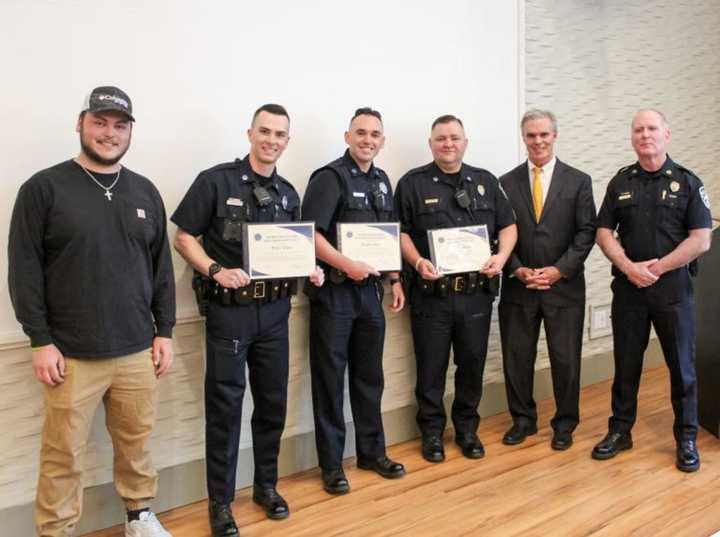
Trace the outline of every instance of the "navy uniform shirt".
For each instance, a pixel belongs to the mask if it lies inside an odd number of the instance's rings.
[[[200,173],[170,219],[186,232],[194,236],[202,235],[203,245],[207,255],[226,268],[243,268],[243,248],[241,230],[243,222],[280,222],[297,221],[300,217],[299,197],[293,186],[274,171],[272,177],[264,177],[253,172],[247,155],[243,160],[238,159],[233,162],[223,163]],[[269,204],[260,207],[253,191],[258,186],[264,187],[272,199]]]
[[[668,157],[662,167],[656,172],[648,172],[637,163],[621,169],[610,182],[598,216],[598,227],[616,230],[627,257],[636,262],[662,257],[673,251],[689,234],[689,230],[712,227],[709,201],[701,180],[690,171],[674,162]],[[619,275],[617,269],[613,266],[614,275]]]
[[[513,210],[496,177],[486,170],[473,167],[463,163],[459,172],[455,174],[444,174],[434,162],[410,171],[401,178],[396,189],[395,201],[401,224],[401,231],[409,235],[422,257],[430,258],[427,231],[433,229],[486,224],[491,241],[495,240],[499,231],[515,222]],[[464,189],[471,203],[465,210],[456,202],[456,193]]]
[[[303,199],[302,209],[304,218],[315,222],[316,230],[322,234],[333,246],[337,248],[336,227],[337,222],[366,222],[389,221],[394,220],[392,188],[386,174],[372,164],[367,173],[362,171],[347,150],[342,158],[314,172],[311,177]],[[344,168],[348,173],[349,180],[347,184],[331,166],[333,164]]]

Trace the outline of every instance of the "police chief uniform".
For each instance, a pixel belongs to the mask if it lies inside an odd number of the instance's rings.
[[[630,433],[637,416],[637,397],[644,353],[647,348],[651,323],[657,333],[670,374],[672,405],[675,417],[673,431],[679,447],[689,441],[695,454],[694,442],[697,434],[697,392],[695,366],[695,318],[690,267],[686,265],[662,274],[653,285],[638,288],[613,264],[613,283],[612,319],[615,365],[615,375],[612,387],[612,415],[609,420],[609,435],[593,450],[593,459],[611,458],[618,450],[632,448]],[[693,172],[671,160],[668,156],[661,168],[654,172],[647,172],[638,163],[622,168],[610,182],[598,218],[598,227],[616,230],[625,255],[632,261],[659,259],[673,251],[687,237],[689,230],[712,227],[708,199],[701,181]],[[678,468],[693,472],[699,465],[699,459],[685,467],[678,454]]]
[[[416,399],[418,403],[417,422],[423,438],[423,457],[437,463],[444,459],[441,440],[446,423],[443,399],[451,344],[457,369],[455,375],[455,397],[452,407],[452,416],[457,442],[467,457],[478,458],[485,454],[476,434],[480,419],[477,408],[482,396],[483,376],[493,303],[497,290],[498,277],[490,279],[479,272],[455,274],[432,281],[421,278],[419,274],[411,269],[405,273],[410,296],[411,323],[417,367]],[[410,171],[401,178],[396,189],[396,205],[401,223],[401,232],[408,234],[421,256],[429,260],[428,230],[471,225],[486,225],[489,238],[494,242],[500,230],[515,223],[513,210],[497,179],[488,171],[462,163],[459,172],[447,174],[434,162]]]
[[[234,497],[243,401],[246,381],[245,366],[247,362],[254,406],[251,423],[255,466],[254,481],[255,491],[274,490],[278,478],[277,459],[285,421],[288,377],[288,317],[290,309],[290,295],[295,292],[296,280],[257,281],[237,289],[224,288],[209,279],[196,277],[195,290],[207,297],[205,402],[207,483],[209,499],[219,505],[228,505]],[[255,174],[247,157],[216,166],[200,173],[173,215],[171,220],[192,236],[202,235],[202,244],[208,255],[224,268],[243,268],[242,224],[248,222],[284,222],[300,220],[299,197],[292,185],[274,172],[270,178]],[[271,519],[287,516],[287,506],[267,511]]]
[[[344,371],[348,368],[349,392],[355,430],[356,449],[359,467],[374,470],[384,477],[398,477],[404,474],[403,466],[387,458],[381,411],[381,401],[384,385],[382,362],[385,328],[385,319],[382,305],[383,289],[380,279],[372,275],[361,281],[355,281],[321,261],[321,265],[328,275],[324,285],[318,289],[307,288],[311,305],[310,330],[310,359],[316,444],[326,492],[340,494],[350,490],[341,469],[345,440],[345,421],[343,413]],[[363,172],[347,150],[342,157],[313,172],[303,199],[303,219],[315,221],[316,229],[333,247],[337,248],[337,224],[341,222],[385,222],[393,220],[393,203],[391,185],[385,172],[371,164],[367,172]]]

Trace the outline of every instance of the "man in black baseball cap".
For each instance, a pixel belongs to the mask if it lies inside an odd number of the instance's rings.
[[[116,87],[97,87],[88,96],[76,124],[81,146],[78,156],[37,173],[21,186],[14,208],[8,242],[9,291],[16,315],[31,342],[34,377],[44,384],[45,420],[42,434],[39,477],[35,505],[35,526],[39,537],[66,537],[74,534],[82,512],[82,462],[91,423],[101,401],[105,407],[107,428],[114,444],[114,485],[127,510],[125,537],[171,537],[150,509],[150,501],[157,495],[158,479],[147,445],[155,421],[159,378],[168,372],[173,362],[172,331],[175,321],[174,281],[164,206],[157,188],[147,179],[120,164],[130,145],[134,118],[130,98]]]

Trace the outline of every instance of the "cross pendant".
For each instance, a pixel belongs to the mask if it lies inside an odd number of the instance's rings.
[[[106,198],[107,196],[108,201],[111,201],[112,199],[112,193],[110,191],[106,191],[104,195]]]

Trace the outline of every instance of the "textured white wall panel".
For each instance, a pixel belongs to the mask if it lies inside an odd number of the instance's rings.
[[[528,0],[525,4],[525,87],[527,108],[546,108],[555,112],[559,122],[559,136],[556,146],[559,158],[592,175],[596,205],[599,209],[608,182],[618,169],[636,160],[629,142],[631,117],[637,109],[650,106],[662,110],[670,122],[672,136],[670,152],[673,159],[691,169],[703,179],[716,212],[720,204],[720,174],[718,166],[720,114],[720,3],[715,0],[685,1],[610,0],[594,1],[561,0]],[[611,300],[609,264],[596,246],[587,262],[588,304],[605,304]],[[611,337],[587,341],[587,329],[583,354],[587,356],[612,349]],[[544,345],[537,368],[549,367]]]

